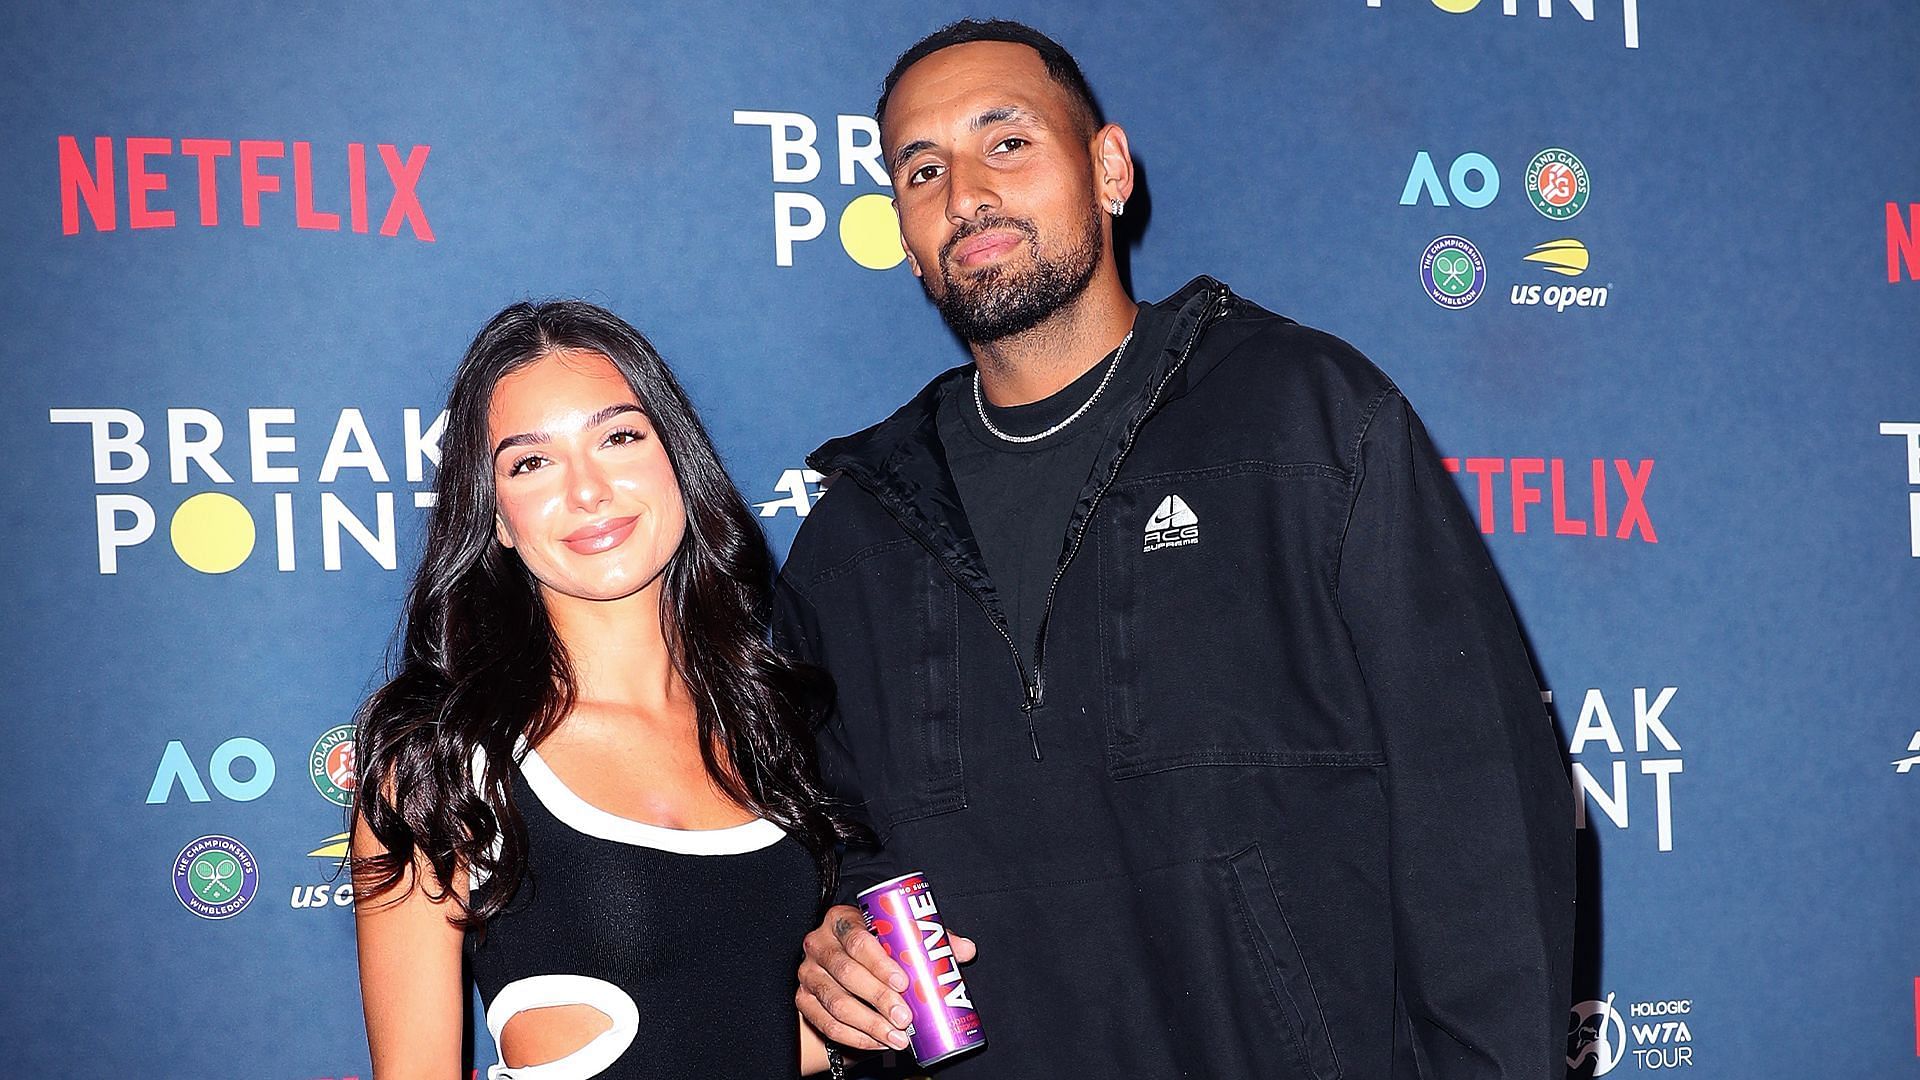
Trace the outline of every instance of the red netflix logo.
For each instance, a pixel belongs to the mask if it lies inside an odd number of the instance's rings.
[[[1574,463],[1572,481],[1565,459],[1468,457],[1442,459],[1447,470],[1457,474],[1463,470],[1477,479],[1477,520],[1483,534],[1494,534],[1503,518],[1515,534],[1529,532],[1529,507],[1543,507],[1539,514],[1550,510],[1553,535],[1606,537],[1659,542],[1644,500],[1655,460],[1598,459]],[[1505,489],[1508,514],[1497,513],[1498,492]],[[1546,521],[1535,520],[1535,531],[1543,531]],[[1617,507],[1618,517],[1609,515]]]
[[[1907,217],[1903,222],[1898,203],[1888,202],[1885,206],[1887,279],[1889,283],[1899,282],[1902,263],[1908,280],[1920,280],[1920,204],[1908,204]]]
[[[199,224],[209,227],[220,225],[220,159],[236,158],[242,224],[251,228],[261,225],[263,196],[281,193],[283,176],[272,163],[287,158],[288,144],[274,140],[238,140],[231,140],[186,138],[178,140],[178,154],[195,160]],[[75,136],[58,136],[58,162],[62,233],[70,236],[80,232],[83,206],[95,232],[113,231],[118,227],[115,140],[105,136],[93,138],[91,161]],[[175,155],[174,139],[136,137],[119,140],[119,162],[124,164],[126,219],[129,229],[174,228],[176,209],[153,206],[153,195],[168,192],[169,177],[155,161]],[[404,224],[418,240],[432,242],[435,238],[416,190],[430,151],[427,145],[410,146],[403,160],[396,145],[379,144],[375,147],[391,191],[378,233],[395,238]],[[339,232],[343,220],[340,212],[316,208],[314,193],[314,156],[311,143],[297,140],[291,144],[291,180],[296,228]],[[348,143],[344,155],[322,163],[325,167],[345,169],[348,196],[347,225],[355,234],[369,232],[369,192],[366,144]]]

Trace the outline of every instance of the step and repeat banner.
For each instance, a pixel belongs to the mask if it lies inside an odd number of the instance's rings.
[[[0,277],[18,320],[2,335],[6,617],[0,623],[6,980],[0,984],[10,1076],[360,1079],[370,1076],[355,973],[350,890],[339,868],[354,774],[351,715],[380,675],[431,495],[447,378],[474,330],[522,297],[585,296],[640,325],[682,376],[779,553],[820,494],[806,451],[882,416],[962,355],[903,264],[871,112],[879,81],[899,50],[946,20],[985,13],[1029,20],[1075,50],[1110,117],[1128,129],[1145,185],[1125,218],[1130,286],[1152,299],[1205,271],[1266,306],[1349,339],[1393,376],[1424,415],[1489,543],[1527,632],[1579,798],[1581,953],[1566,1046],[1571,1077],[1920,1077],[1920,345],[1920,8],[1903,0],[1817,5],[1774,0],[1315,0],[1064,5],[1011,1],[997,6],[628,4],[11,4],[0,16]],[[472,1065],[495,1060],[479,1029]]]

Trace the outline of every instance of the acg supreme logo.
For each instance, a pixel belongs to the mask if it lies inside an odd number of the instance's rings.
[[[827,209],[820,196],[796,187],[815,182],[824,166],[818,145],[819,124],[805,113],[738,109],[731,114],[734,125],[766,127],[769,134],[773,183],[772,214],[775,265],[794,267],[795,246],[820,238],[827,225]],[[861,175],[885,191],[858,194],[839,213],[838,235],[843,250],[858,264],[872,270],[888,270],[904,261],[897,216],[892,205],[890,176],[882,163],[878,124],[872,117],[842,114],[835,116],[837,180],[840,188],[859,186]]]

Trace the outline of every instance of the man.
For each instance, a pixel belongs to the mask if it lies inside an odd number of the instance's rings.
[[[847,852],[842,898],[903,871],[926,871],[948,924],[981,943],[966,977],[989,1043],[940,1070],[981,1077],[1545,1078],[1563,1073],[1573,899],[1571,795],[1521,639],[1474,524],[1407,402],[1388,379],[1345,343],[1265,311],[1204,276],[1158,305],[1131,302],[1114,267],[1112,227],[1135,183],[1125,131],[1102,120],[1075,62],[1051,40],[1020,24],[963,22],[908,49],[889,76],[877,111],[910,267],[973,355],[879,425],[822,447],[809,462],[835,479],[797,537],[780,582],[780,637],[836,677],[839,703],[819,742],[826,782],[872,825],[876,845]],[[854,1050],[904,1046],[903,976],[843,904],[807,938],[798,1002],[807,1021]]]

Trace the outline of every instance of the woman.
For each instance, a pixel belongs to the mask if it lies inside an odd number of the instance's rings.
[[[566,301],[506,308],[475,337],[453,381],[426,549],[410,592],[399,672],[365,704],[357,727],[362,778],[352,828],[359,960],[374,1074],[381,1080],[459,1075],[465,1030],[464,949],[501,1055],[489,1078],[769,1077],[825,1068],[825,1048],[797,1018],[793,993],[799,946],[833,884],[833,846],[850,828],[829,814],[812,772],[810,725],[827,697],[823,676],[772,651],[765,638],[773,569],[763,538],[678,384],[645,338],[614,315],[584,302]]]

